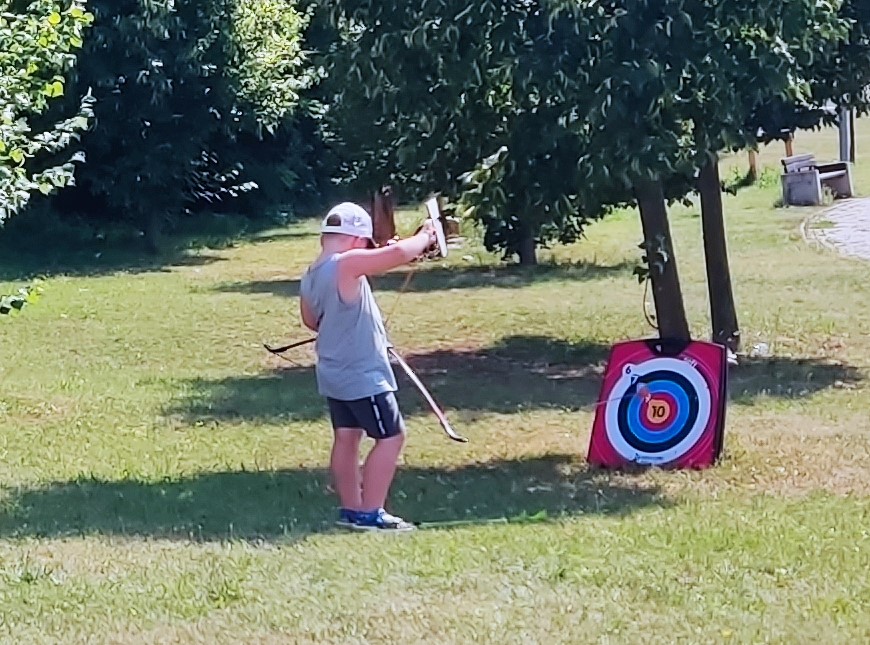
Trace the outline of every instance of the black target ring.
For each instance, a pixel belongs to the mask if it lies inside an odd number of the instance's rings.
[[[639,377],[620,400],[617,413],[618,429],[624,440],[633,448],[643,453],[654,453],[666,451],[680,444],[691,432],[697,420],[699,412],[699,397],[692,384],[683,376],[672,371],[662,370],[657,370]],[[655,443],[645,442],[631,432],[628,413],[629,406],[640,385],[649,385],[657,381],[666,381],[675,385],[683,391],[689,402],[687,419],[678,433],[666,441]]]

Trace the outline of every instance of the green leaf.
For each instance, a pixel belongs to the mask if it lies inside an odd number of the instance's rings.
[[[54,81],[54,82],[46,84],[43,90],[43,94],[51,98],[62,96],[64,92],[64,88],[63,84],[59,81]]]
[[[81,8],[77,7],[73,7],[70,11],[71,18],[72,17],[78,19],[84,17],[85,13]]]
[[[11,151],[9,156],[13,162],[19,164],[23,163],[24,159],[25,159],[25,155],[24,151],[19,148],[16,148]]]
[[[60,24],[61,20],[61,16],[58,12],[54,12],[48,16],[48,22],[52,25],[56,25]]]

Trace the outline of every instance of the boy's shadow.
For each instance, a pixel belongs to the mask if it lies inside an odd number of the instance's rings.
[[[79,535],[123,535],[185,540],[257,539],[271,541],[297,537],[334,528],[336,498],[328,487],[329,473],[322,469],[288,469],[279,471],[215,472],[169,481],[110,481],[83,479],[7,491],[7,501],[0,516],[0,536],[10,538]],[[624,514],[646,506],[668,504],[656,487],[614,482],[609,474],[590,470],[573,455],[551,455],[520,460],[472,464],[453,469],[401,467],[391,490],[391,510],[413,521],[437,522],[461,520],[473,524],[503,518],[518,520],[562,514]]]

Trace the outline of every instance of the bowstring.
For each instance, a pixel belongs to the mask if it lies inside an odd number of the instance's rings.
[[[410,270],[407,274],[392,305],[388,314],[384,321],[384,326],[387,327],[389,321],[394,313],[400,299],[405,292],[412,278],[419,269],[419,265]]]
[[[404,294],[406,292],[412,278],[419,270],[422,263],[426,260],[432,258],[430,257],[427,250],[417,259],[414,267],[408,272],[390,309],[384,321],[385,328],[394,313],[399,301]]]

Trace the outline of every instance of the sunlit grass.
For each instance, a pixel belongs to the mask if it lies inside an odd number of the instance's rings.
[[[338,533],[332,529],[334,501],[325,470],[331,437],[324,408],[315,391],[310,348],[293,352],[297,367],[266,354],[261,345],[306,337],[297,315],[298,275],[318,250],[314,221],[266,232],[231,248],[198,251],[163,267],[48,275],[44,298],[18,318],[0,320],[0,482],[0,632],[10,642],[364,642],[408,640],[443,643],[492,642],[865,642],[870,636],[870,540],[867,533],[870,442],[866,379],[870,365],[870,305],[863,265],[809,248],[800,237],[799,224],[813,209],[774,209],[779,183],[769,181],[725,200],[731,262],[744,346],[767,342],[774,356],[742,360],[731,376],[724,461],[704,472],[599,473],[586,468],[585,455],[604,362],[613,342],[655,334],[643,317],[643,288],[630,273],[639,260],[640,224],[631,211],[590,227],[583,243],[542,252],[538,269],[506,267],[480,247],[473,232],[444,262],[422,264],[399,296],[406,270],[373,281],[394,342],[431,388],[469,444],[450,443],[411,386],[400,381],[411,434],[390,507],[415,522],[463,521],[457,528],[425,530],[401,538]],[[672,208],[680,275],[694,336],[710,337],[698,209]],[[836,151],[836,134],[799,135],[795,150]],[[856,187],[863,193],[870,178],[862,165],[865,136],[860,141]],[[17,287],[14,258],[4,258],[5,287]],[[423,211],[402,210],[400,227],[411,231]],[[779,162],[773,146],[761,160]]]

